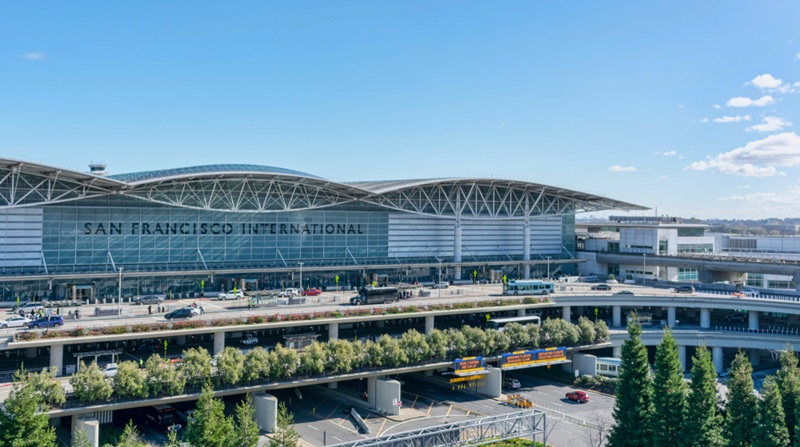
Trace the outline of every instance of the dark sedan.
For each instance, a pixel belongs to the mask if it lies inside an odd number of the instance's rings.
[[[181,308],[168,313],[164,317],[169,320],[174,319],[190,318],[195,314],[191,308]]]

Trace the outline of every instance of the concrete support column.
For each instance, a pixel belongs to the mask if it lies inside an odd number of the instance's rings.
[[[430,334],[434,330],[434,326],[435,318],[433,315],[429,315],[425,317],[425,335]]]
[[[276,425],[278,409],[278,399],[270,394],[262,392],[253,395],[253,401],[255,408],[256,421],[259,429],[269,432],[274,432]]]
[[[749,349],[748,352],[749,359],[752,366],[755,367],[760,365],[760,351],[757,349]]]
[[[529,218],[526,218],[524,222],[523,229],[523,261],[529,261],[531,256],[530,243],[530,223]],[[526,263],[523,267],[523,279],[530,279],[530,265]]]
[[[77,298],[77,287],[76,285],[72,285],[71,288],[71,298],[72,300],[76,300]]]
[[[399,416],[401,407],[398,403],[401,402],[401,385],[399,381],[385,378],[376,380],[375,384],[376,392],[375,400],[376,402],[375,409],[384,414]]]
[[[615,358],[621,358],[621,346],[613,346],[612,349],[612,356]]]
[[[571,307],[569,306],[563,306],[562,309],[562,317],[564,320],[569,322],[571,319]]]
[[[525,317],[526,315],[526,309],[518,309],[517,312],[517,317]]]
[[[462,230],[460,217],[456,218],[454,233],[454,261],[457,265],[454,266],[454,280],[461,280],[461,268],[459,264],[462,260]]]
[[[713,363],[717,373],[723,372],[723,351],[722,347],[712,347],[712,357]]]
[[[502,396],[502,369],[494,368],[488,369],[487,367],[488,372],[485,376],[485,378],[482,383],[476,387],[476,392],[491,398],[496,398]]]
[[[376,404],[376,385],[377,377],[367,377],[367,402],[370,408],[375,408]]]
[[[612,327],[618,327],[622,326],[621,319],[621,306],[612,306]]]
[[[328,382],[327,386],[329,390],[330,389],[338,389],[338,382]]]
[[[339,324],[337,323],[329,323],[328,326],[328,332],[329,340],[335,340],[339,338]]]
[[[682,366],[683,371],[687,371],[687,351],[686,346],[682,345],[678,345],[678,353],[680,362]]]
[[[182,346],[186,344],[186,337],[185,335],[181,335],[176,337],[176,344],[180,346]]]
[[[676,319],[676,307],[668,307],[668,312],[667,316],[668,326],[671,327],[675,327]]]
[[[91,447],[99,447],[99,437],[100,425],[98,420],[92,416],[72,416],[72,422],[73,438],[76,431],[80,430],[85,433]]]
[[[749,311],[748,320],[748,326],[750,330],[758,330],[759,328],[759,319],[760,313],[757,311],[751,311],[753,310]]]
[[[50,366],[54,366],[58,368],[57,371],[57,376],[61,376],[63,373],[63,345],[55,344],[50,346]]]
[[[213,355],[220,354],[224,350],[225,346],[225,331],[218,331],[214,333],[214,350]]]
[[[700,327],[703,328],[710,328],[710,309],[705,308],[701,308],[700,311]]]

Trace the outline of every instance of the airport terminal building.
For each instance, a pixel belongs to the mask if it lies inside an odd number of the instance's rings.
[[[361,182],[337,182],[294,170],[259,165],[225,164],[107,175],[102,165],[92,165],[89,173],[0,158],[0,278],[3,300],[26,299],[38,295],[53,299],[116,296],[121,282],[123,296],[151,293],[190,295],[237,286],[250,290],[281,287],[333,286],[354,287],[381,277],[391,281],[419,281],[483,279],[496,272],[522,278],[544,273],[544,265],[569,273],[575,266],[575,212],[606,210],[640,210],[644,207],[595,195],[530,182],[480,178],[458,178]]]

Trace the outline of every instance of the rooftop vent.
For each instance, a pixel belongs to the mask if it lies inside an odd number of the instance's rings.
[[[103,163],[91,163],[87,166],[89,166],[89,173],[99,176],[103,176],[107,175],[106,169],[107,165]]]

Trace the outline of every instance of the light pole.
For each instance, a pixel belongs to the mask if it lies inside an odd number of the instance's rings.
[[[643,268],[642,281],[642,285],[645,285],[646,271],[646,253],[643,253]]]
[[[300,270],[300,286],[299,288],[302,292],[303,288],[303,279],[302,274],[303,262],[299,262]]]
[[[123,268],[119,266],[118,272],[119,270],[118,289],[118,316],[121,316],[121,310],[122,288],[122,276]]]
[[[550,276],[550,261],[551,257],[549,256],[547,256],[547,277],[549,280]]]
[[[439,280],[437,286],[438,293],[438,297],[441,297],[441,289],[442,277],[442,273],[441,260],[438,260],[439,266],[438,271],[439,275]]]

